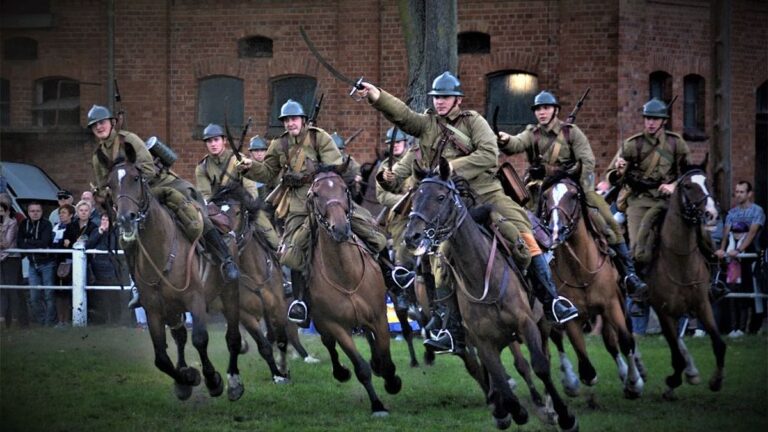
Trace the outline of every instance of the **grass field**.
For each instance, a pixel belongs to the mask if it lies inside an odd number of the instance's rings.
[[[240,360],[246,393],[238,402],[209,397],[204,385],[197,387],[189,401],[178,401],[173,394],[171,380],[154,367],[149,333],[132,328],[95,326],[89,328],[5,330],[0,335],[0,430],[62,432],[69,431],[290,431],[487,431],[496,430],[478,386],[469,378],[458,358],[442,356],[434,367],[408,368],[405,342],[393,341],[394,359],[404,386],[399,395],[387,395],[379,378],[374,385],[392,415],[382,419],[371,418],[366,393],[355,379],[338,384],[331,376],[328,355],[316,336],[302,336],[309,351],[322,360],[320,364],[307,364],[295,359],[290,362],[293,383],[281,386],[272,384],[264,362],[253,349]],[[635,401],[624,400],[614,365],[597,338],[589,337],[589,349],[601,379],[593,391],[600,407],[591,410],[583,396],[568,399],[569,406],[578,418],[582,431],[768,431],[768,339],[763,335],[728,341],[724,389],[718,393],[709,392],[706,383],[714,367],[708,338],[686,340],[702,374],[702,384],[695,386],[684,384],[677,392],[679,400],[672,402],[662,401],[663,379],[670,371],[667,346],[659,336],[646,336],[638,341],[650,376],[643,397]],[[214,325],[211,334],[211,351],[216,365],[223,375],[226,362],[222,325]],[[554,430],[532,415],[528,425],[509,429],[527,431]],[[522,386],[516,393],[527,403],[527,391],[512,367],[511,354],[504,352],[505,365]],[[188,345],[188,358],[199,368],[196,351]],[[552,369],[559,386],[560,371]]]

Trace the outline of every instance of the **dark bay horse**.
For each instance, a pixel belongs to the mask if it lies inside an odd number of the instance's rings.
[[[711,225],[716,222],[718,212],[704,168],[706,164],[706,157],[701,166],[692,166],[679,178],[674,192],[669,199],[669,207],[661,225],[660,244],[656,249],[647,279],[650,290],[650,303],[658,315],[663,334],[669,345],[672,359],[673,374],[666,377],[667,389],[664,394],[665,399],[675,399],[674,390],[682,384],[682,374],[684,370],[689,382],[695,384],[699,378],[691,356],[677,330],[677,322],[686,313],[697,317],[710,337],[716,362],[716,368],[709,382],[711,391],[719,391],[722,386],[726,347],[715,323],[708,293],[710,284],[710,273],[706,258],[700,251],[697,238],[702,224]]]
[[[311,302],[310,315],[330,355],[334,377],[341,382],[349,380],[351,375],[348,369],[340,363],[336,348],[337,342],[353,364],[356,377],[367,391],[374,416],[386,416],[388,412],[378,397],[371,381],[372,373],[384,379],[386,392],[394,395],[400,391],[402,384],[390,355],[390,339],[385,300],[386,289],[379,265],[356,237],[352,235],[351,220],[352,200],[346,184],[341,175],[346,169],[345,165],[339,166],[319,167],[308,193],[307,205],[310,216],[312,242],[308,283]],[[350,331],[356,328],[362,328],[370,346],[371,359],[368,363],[357,350]]]
[[[642,395],[644,381],[637,363],[635,340],[628,328],[617,273],[607,252],[607,245],[595,237],[587,227],[590,211],[584,203],[584,193],[576,183],[562,171],[544,181],[540,202],[543,219],[551,234],[554,258],[550,264],[558,292],[570,299],[579,311],[579,317],[567,323],[565,329],[579,360],[578,368],[581,381],[589,387],[597,383],[597,373],[589,358],[582,329],[586,321],[595,316],[602,316],[604,325],[604,339],[607,345],[612,344],[612,329],[618,336],[619,347],[627,363],[615,352],[615,358],[624,387],[625,397],[633,399]],[[570,395],[579,389],[565,387]]]
[[[154,349],[156,366],[175,380],[175,395],[182,400],[189,398],[193,387],[200,384],[200,372],[186,364],[184,353],[187,335],[183,317],[185,311],[191,312],[193,318],[192,343],[199,353],[206,385],[211,396],[219,396],[223,391],[223,381],[208,357],[207,305],[217,297],[221,298],[227,323],[226,342],[229,353],[228,373],[228,398],[235,401],[242,396],[244,389],[241,382],[237,363],[241,338],[239,330],[238,287],[236,283],[226,284],[218,268],[198,255],[195,245],[186,238],[170,213],[150,191],[148,182],[135,166],[135,156],[130,146],[125,146],[127,160],[118,159],[110,171],[108,184],[116,207],[118,225],[121,232],[121,244],[123,248],[147,315],[147,321]],[[175,368],[167,353],[165,324],[169,326],[177,347],[177,364]]]
[[[440,258],[449,270],[456,286],[457,300],[470,343],[475,347],[489,385],[481,386],[487,399],[493,406],[492,414],[498,429],[508,429],[513,419],[518,425],[528,422],[528,414],[510,387],[507,374],[500,358],[500,351],[519,338],[527,345],[531,356],[533,370],[543,383],[552,400],[554,409],[558,416],[558,425],[563,430],[578,430],[577,418],[571,414],[551,378],[548,358],[543,351],[542,338],[535,322],[520,276],[505,256],[494,251],[494,240],[483,233],[480,226],[468,215],[466,204],[461,198],[463,192],[451,178],[451,169],[447,160],[441,158],[438,173],[417,172],[417,177],[422,178],[413,198],[413,205],[405,235],[405,241],[418,257],[442,242],[447,242],[446,256]]]

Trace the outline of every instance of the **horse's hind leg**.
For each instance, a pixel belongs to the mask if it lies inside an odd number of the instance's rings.
[[[558,424],[561,429],[565,431],[574,431],[578,430],[578,422],[575,416],[570,413],[567,406],[558,391],[551,378],[550,367],[548,360],[542,349],[541,336],[535,326],[534,322],[529,318],[525,318],[521,326],[521,335],[528,347],[531,357],[531,365],[535,373],[544,384],[546,389],[552,400],[554,409],[558,416]]]
[[[340,363],[338,353],[336,349],[336,339],[331,334],[321,329],[321,340],[329,353],[332,366],[332,372],[335,379],[340,382],[347,382],[351,377],[351,373],[347,368]]]
[[[408,349],[410,358],[410,367],[418,367],[419,363],[416,356],[415,351],[413,344],[413,331],[410,325],[408,318],[407,309],[397,309],[396,307],[395,311],[399,322],[401,326],[402,335],[407,344]]]
[[[241,398],[244,392],[244,387],[239,373],[238,362],[238,356],[240,355],[242,338],[239,328],[240,320],[239,287],[237,282],[233,282],[225,285],[220,295],[223,307],[223,313],[226,319],[227,325],[225,338],[229,354],[229,359],[227,371],[227,375],[228,397],[230,401],[235,401]],[[217,378],[221,381],[219,374],[214,371],[215,375],[211,383],[206,374],[206,383],[212,396],[217,396],[221,393],[216,384]],[[199,315],[205,314],[204,304]],[[207,332],[203,326],[205,337],[207,346]]]
[[[155,357],[155,366],[175,380],[175,393],[178,399],[185,400],[191,396],[192,392],[192,388],[195,384],[195,373],[197,377],[197,382],[199,385],[199,372],[192,368],[187,368],[183,372],[176,369],[166,351],[167,348],[165,326],[159,315],[148,310],[148,326],[152,340]]]
[[[335,333],[338,342],[342,349],[346,354],[352,363],[358,380],[364,387],[368,394],[371,405],[371,410],[374,417],[388,416],[389,412],[378,397],[372,384],[372,375],[371,368],[369,364],[356,349],[352,337],[342,329],[338,328]]]
[[[642,393],[644,385],[644,381],[640,374],[639,370],[635,361],[635,340],[626,325],[625,317],[621,307],[620,301],[618,299],[608,308],[607,312],[603,315],[607,322],[605,327],[612,327],[617,334],[619,345],[624,356],[629,364],[624,363],[625,372],[623,381],[624,385],[624,394],[627,399],[634,399],[640,397]],[[615,358],[619,360],[621,360],[621,356],[617,354]]]
[[[571,397],[575,397],[579,395],[580,384],[579,380],[573,369],[573,366],[564,349],[563,336],[562,331],[553,327],[548,335],[557,348],[560,366],[562,374],[561,382],[566,394]],[[543,336],[541,340],[545,340]]]
[[[385,380],[385,390],[390,394],[397,394],[401,390],[402,384],[400,377],[396,373],[396,367],[391,358],[389,328],[386,317],[382,314],[379,318],[375,329],[371,332],[366,332],[371,349],[372,358],[371,363],[372,368],[376,365],[378,374]]]
[[[520,343],[514,342],[509,345],[510,350],[513,354],[514,364],[515,368],[526,383],[533,403],[536,409],[535,411],[537,416],[543,422],[547,424],[555,424],[554,416],[554,412],[549,409],[544,399],[535,386],[532,376],[531,369],[527,361],[522,352]]]
[[[588,356],[585,342],[581,328],[581,320],[571,320],[566,325],[566,331],[577,356],[579,363],[579,374],[581,382],[588,386],[594,386],[597,382],[597,373]]]
[[[266,362],[270,370],[273,382],[279,384],[288,383],[289,381],[286,376],[278,368],[275,361],[272,346],[261,331],[258,320],[256,317],[241,310],[241,322],[247,331],[255,341],[256,341],[259,353]]]
[[[716,369],[709,381],[709,387],[711,391],[718,391],[722,388],[722,384],[724,375],[724,364],[726,349],[726,345],[722,339],[716,326],[711,307],[705,299],[699,307],[698,316],[707,333],[709,334],[716,362]]]
[[[498,429],[507,429],[510,425],[512,419],[518,426],[528,422],[528,414],[526,410],[520,403],[518,399],[510,388],[506,373],[499,356],[499,351],[485,343],[480,343],[477,348],[480,360],[486,371],[490,381],[488,397],[493,406],[492,414]]]
[[[665,378],[665,382],[667,386],[667,390],[663,394],[663,399],[671,400],[675,400],[674,390],[682,384],[682,374],[686,366],[686,361],[681,351],[678,343],[677,322],[671,316],[657,312],[662,331],[670,349],[673,373]]]

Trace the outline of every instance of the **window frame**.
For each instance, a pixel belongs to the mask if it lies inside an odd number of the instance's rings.
[[[521,132],[527,125],[536,124],[535,116],[530,108],[536,95],[539,91],[539,75],[524,70],[509,69],[492,72],[486,75],[486,117],[492,122],[493,111],[499,105],[499,113],[498,124],[499,130],[513,134]],[[519,90],[520,96],[510,95],[511,90],[496,97],[493,85],[495,79],[514,79],[513,75],[521,75],[520,80],[530,79],[530,83],[520,81],[519,86],[528,86],[528,90]],[[516,100],[511,108],[508,104],[501,104],[493,103],[500,99],[506,101],[510,99]]]

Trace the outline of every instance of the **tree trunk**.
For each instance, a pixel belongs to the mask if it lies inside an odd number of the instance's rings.
[[[408,79],[407,96],[409,106],[417,112],[422,112],[429,107],[427,94],[431,89],[432,80],[445,71],[450,71],[458,76],[457,29],[457,0],[399,0],[399,10],[407,52],[408,64]]]

